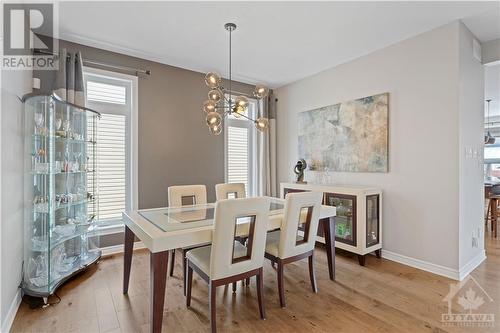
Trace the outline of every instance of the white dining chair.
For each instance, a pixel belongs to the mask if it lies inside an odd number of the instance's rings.
[[[246,196],[245,184],[243,183],[220,183],[222,184],[218,184],[215,186],[216,194],[216,200],[228,199],[235,198],[245,198]]]
[[[216,192],[216,200],[228,199],[245,198],[246,196],[246,191],[244,183],[223,183],[219,184],[216,184],[215,188]],[[235,239],[244,245],[246,242],[246,237],[238,237]],[[249,278],[241,281],[243,286],[246,284],[249,285]],[[232,289],[234,294],[236,291],[236,286],[237,288],[236,282],[233,282]]]
[[[182,185],[180,186],[172,186],[168,187],[168,207],[178,207],[190,205],[205,204],[207,203],[206,185]],[[196,247],[191,247],[187,248],[182,248],[183,271],[184,291],[184,296],[186,293],[185,273],[186,271],[186,259],[185,255],[187,251]],[[169,271],[169,276],[173,276],[175,263],[175,255],[176,251],[175,249],[171,251],[171,257]],[[205,243],[200,246],[206,245]]]
[[[313,292],[317,293],[317,289],[314,268],[314,249],[319,221],[319,217],[323,193],[319,192],[304,192],[302,193],[289,193],[286,197],[283,222],[279,231],[275,231],[268,233],[266,242],[265,257],[270,260],[273,264],[277,264],[277,271],[278,287],[280,304],[282,308],[286,307],[284,288],[284,265],[293,262],[306,258],[308,258],[310,279]]]
[[[257,293],[260,315],[261,319],[265,319],[265,312],[263,296],[263,272],[264,250],[266,242],[266,234],[268,226],[268,218],[270,202],[267,198],[261,197],[257,198],[228,199],[217,201],[215,211],[213,236],[211,245],[190,250],[187,253],[187,289],[186,306],[190,308],[193,270],[209,284],[209,303],[211,330],[216,333],[216,288],[243,279],[256,276]],[[240,231],[248,236],[248,242],[246,247],[234,239]]]

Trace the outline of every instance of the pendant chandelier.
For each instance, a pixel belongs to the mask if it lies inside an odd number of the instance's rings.
[[[259,131],[264,131],[268,128],[269,120],[264,117],[259,117],[260,109],[260,101],[257,102],[257,114],[258,118],[254,120],[246,114],[249,102],[247,97],[243,96],[237,96],[233,99],[231,87],[232,85],[232,67],[231,51],[232,33],[236,28],[236,24],[227,22],[224,26],[229,33],[229,86],[227,90],[221,86],[221,78],[217,73],[211,72],[207,73],[205,77],[205,83],[211,89],[208,93],[208,98],[203,105],[203,109],[206,113],[206,123],[213,135],[218,135],[222,132],[223,120],[227,117],[232,115],[237,118],[243,117],[253,122]],[[257,85],[254,90],[253,95],[258,100],[265,98],[269,92],[268,88],[262,85]]]
[[[489,100],[486,100],[488,106],[487,109],[488,110],[487,113],[488,120],[487,127],[487,132],[485,136],[484,137],[484,143],[487,144],[494,144],[496,140],[495,137],[492,136],[490,132],[490,124],[491,126],[490,117],[490,105],[491,99],[487,99]]]

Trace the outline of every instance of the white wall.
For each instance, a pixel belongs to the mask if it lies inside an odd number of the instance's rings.
[[[479,60],[474,58],[472,48],[474,36],[464,24],[459,24],[459,149],[460,153],[459,170],[459,205],[460,209],[459,220],[460,227],[459,256],[459,266],[462,275],[468,272],[484,259],[484,196],[484,170],[482,157],[484,148],[484,67]],[[472,237],[477,237],[479,243],[473,247]]]
[[[482,43],[482,60],[483,64],[486,64],[494,62],[500,62],[500,38],[498,39],[497,39]]]
[[[2,71],[1,78],[1,107],[0,111],[1,137],[1,194],[0,247],[1,263],[0,272],[1,276],[0,297],[0,312],[1,326],[0,331],[4,332],[9,327],[19,301],[18,287],[20,283],[23,257],[23,137],[23,105],[17,97],[31,91],[31,81],[32,75],[31,71]]]
[[[291,180],[293,176],[292,168],[298,158],[297,153],[297,113],[308,110],[348,100],[385,92],[389,92],[389,173],[333,173],[333,182],[339,184],[360,184],[381,187],[384,191],[383,220],[384,252],[408,259],[415,264],[448,276],[457,277],[459,265],[459,111],[459,44],[460,22],[454,22],[286,86],[276,90],[278,101],[278,179],[282,182]],[[316,179],[311,171],[305,175],[311,181]]]

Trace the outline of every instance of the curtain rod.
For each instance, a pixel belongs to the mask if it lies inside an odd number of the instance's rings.
[[[143,69],[124,66],[115,65],[107,63],[100,62],[86,59],[82,59],[84,64],[98,66],[116,69],[125,71],[134,72],[135,72],[137,76],[138,74],[151,75],[151,70],[147,70]],[[38,49],[35,49],[34,52],[42,54],[57,56],[59,56],[59,54],[46,51]]]

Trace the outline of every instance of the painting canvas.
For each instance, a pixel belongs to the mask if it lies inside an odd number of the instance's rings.
[[[310,170],[327,171],[358,172],[388,172],[388,93],[384,93],[299,113],[298,118],[298,157],[305,159]]]

